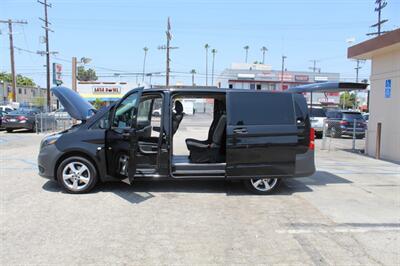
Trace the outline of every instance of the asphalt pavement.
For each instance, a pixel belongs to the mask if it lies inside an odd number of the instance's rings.
[[[0,228],[0,261],[1,265],[46,264],[73,265],[78,264],[138,264],[142,265],[171,264],[195,265],[200,264],[271,264],[322,265],[326,264],[349,265],[400,265],[400,165],[381,161],[340,149],[320,150],[321,141],[317,140],[316,162],[318,171],[311,177],[287,179],[276,194],[268,196],[251,195],[238,183],[215,181],[147,181],[137,182],[132,186],[122,183],[107,183],[98,185],[92,194],[74,195],[64,193],[56,183],[39,177],[37,173],[36,157],[42,135],[22,132],[10,133],[0,132],[0,193],[1,197]],[[194,132],[186,131],[187,136],[194,136]]]

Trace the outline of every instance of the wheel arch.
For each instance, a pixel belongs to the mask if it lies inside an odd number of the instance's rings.
[[[95,159],[93,158],[88,154],[82,151],[80,151],[74,150],[76,151],[71,151],[67,152],[60,157],[57,161],[54,168],[54,178],[57,179],[57,171],[59,166],[62,162],[63,161],[69,157],[77,156],[82,157],[86,159],[92,163],[96,170],[99,180],[102,180],[102,176],[100,170],[99,172],[99,167]]]

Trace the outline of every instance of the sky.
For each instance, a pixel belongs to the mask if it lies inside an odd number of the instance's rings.
[[[100,80],[136,81],[136,77],[129,73],[142,73],[144,52],[143,47],[149,47],[146,65],[146,72],[165,72],[165,51],[156,48],[166,43],[165,33],[167,18],[170,17],[173,37],[170,45],[179,47],[171,52],[172,84],[181,82],[189,84],[191,80],[189,72],[193,69],[198,73],[195,78],[197,84],[205,84],[205,43],[217,50],[215,61],[215,71],[216,75],[235,62],[244,62],[245,58],[244,46],[249,45],[249,62],[262,61],[261,46],[267,47],[266,62],[276,70],[281,69],[281,58],[283,54],[287,56],[285,67],[290,71],[308,71],[312,64],[311,60],[318,60],[317,65],[324,72],[339,72],[343,80],[355,80],[355,62],[346,58],[349,37],[354,38],[356,44],[369,38],[366,33],[373,31],[369,26],[377,22],[377,14],[374,10],[375,0],[185,0],[49,0],[53,7],[48,10],[52,31],[49,37],[51,51],[57,51],[58,55],[51,57],[51,62],[62,63],[64,71],[63,78],[65,86],[71,85],[71,56],[92,58],[91,63],[87,66],[95,69]],[[32,78],[38,85],[45,86],[45,58],[35,53],[46,48],[41,41],[44,31],[41,27],[43,23],[38,18],[43,16],[45,8],[34,0],[0,0],[0,20],[11,19],[28,21],[28,25],[14,25],[14,46],[25,50],[15,50],[16,72]],[[387,0],[388,4],[383,11],[383,18],[390,19],[383,27],[384,31],[400,27],[400,0]],[[7,24],[0,24],[0,71],[10,72],[9,43]],[[360,72],[360,79],[369,77],[370,63],[365,61]],[[154,77],[152,83],[164,84],[165,77]],[[116,79],[114,73],[123,74]]]

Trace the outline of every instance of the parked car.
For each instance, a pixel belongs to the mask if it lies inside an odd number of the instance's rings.
[[[361,139],[365,137],[366,123],[361,113],[356,111],[338,110],[329,110],[327,113],[327,117],[326,121],[327,125],[327,134],[335,138],[339,138],[345,135],[348,136],[353,136],[354,126],[355,122],[355,138]]]
[[[368,123],[369,119],[369,113],[363,113],[362,115],[365,121]]]
[[[15,110],[15,108],[14,108],[10,105],[1,105],[0,107],[0,111],[7,112],[7,113]]]
[[[1,109],[0,110],[0,129],[4,129],[3,121],[3,117],[8,113],[6,112]]]
[[[24,108],[20,109],[14,110],[6,114],[3,119],[3,125],[7,132],[11,132],[16,129],[26,129],[34,131],[36,130],[36,126],[35,117],[39,112],[39,110],[37,109],[31,109]]]
[[[130,91],[119,101],[94,113],[94,107],[72,90],[64,87],[56,87],[51,90],[71,116],[83,122],[62,132],[45,137],[41,143],[38,158],[39,175],[56,181],[69,193],[88,193],[99,181],[111,181],[128,179],[131,183],[137,179],[171,179],[180,180],[195,179],[243,181],[252,192],[260,194],[269,194],[277,189],[282,178],[309,176],[315,172],[314,155],[314,132],[310,125],[307,103],[303,95],[298,94],[226,89],[208,89],[182,88],[176,89],[156,88],[148,89],[138,88]],[[173,155],[174,134],[184,118],[182,98],[214,98],[214,113],[207,140],[189,139],[185,140],[190,156]],[[152,124],[152,112],[155,102],[161,102],[161,126]],[[159,132],[158,137],[153,136],[154,131]]]
[[[324,121],[326,118],[326,110],[321,107],[317,106],[313,106],[310,111],[310,115],[311,127],[314,128],[316,136],[316,138],[322,138],[323,132]]]

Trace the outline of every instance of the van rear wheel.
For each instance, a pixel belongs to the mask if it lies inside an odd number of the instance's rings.
[[[247,189],[256,194],[263,195],[271,194],[276,191],[279,186],[281,182],[281,178],[253,178],[244,181]]]

